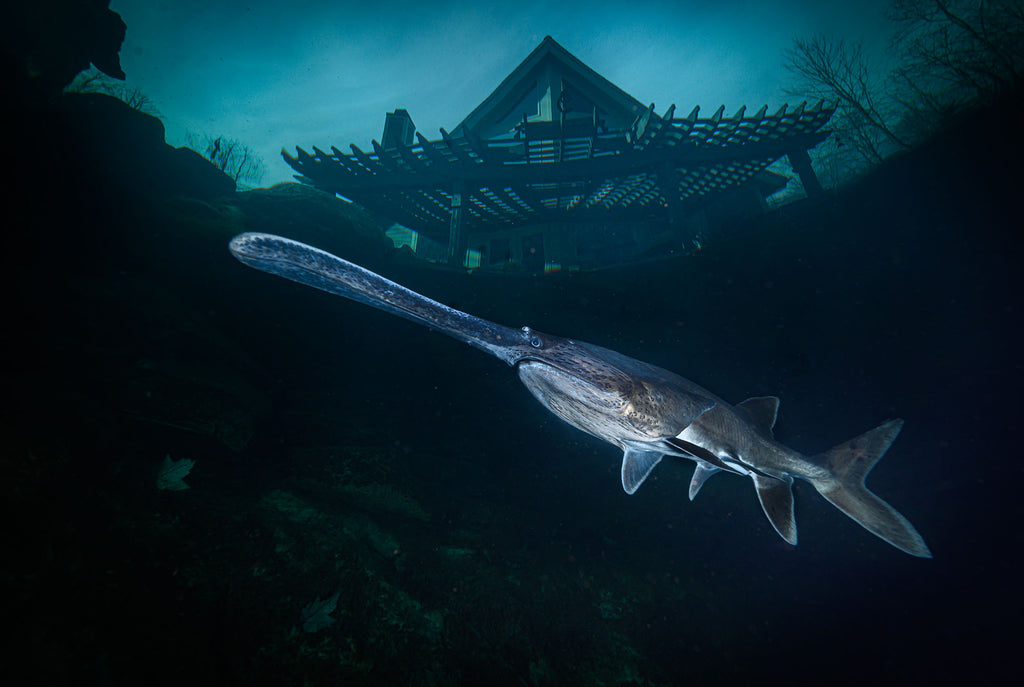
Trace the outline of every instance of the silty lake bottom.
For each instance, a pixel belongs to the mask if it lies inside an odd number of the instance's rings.
[[[425,267],[391,248],[359,210],[296,184],[219,196],[162,164],[162,132],[139,114],[94,95],[65,97],[21,112],[10,144],[19,177],[7,183],[5,375],[2,470],[6,529],[4,617],[15,635],[5,643],[5,664],[39,684],[317,684],[662,685],[766,679],[839,684],[997,678],[1012,666],[1021,607],[1019,579],[1021,454],[1016,432],[1021,410],[1019,98],[1000,103],[843,191],[793,205],[716,235],[694,256],[605,272],[532,278],[473,275]],[[864,531],[802,483],[796,485],[799,546],[789,546],[770,528],[747,478],[717,475],[691,504],[686,497],[692,462],[665,460],[634,496],[622,493],[618,451],[563,424],[533,400],[510,368],[462,344],[384,313],[247,269],[229,256],[227,241],[242,230],[276,232],[328,249],[444,303],[495,321],[593,342],[680,373],[732,402],[769,393],[782,398],[776,437],[801,452],[820,452],[896,416],[907,424],[867,484],[915,523],[935,555],[933,561],[911,558]],[[194,460],[185,490],[157,489],[165,458]]]

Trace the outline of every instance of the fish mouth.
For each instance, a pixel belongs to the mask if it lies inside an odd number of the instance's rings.
[[[628,400],[620,389],[604,387],[573,371],[545,360],[531,356],[520,359],[515,366],[521,380],[534,394],[549,399],[558,396],[570,399],[571,405],[581,405],[607,412],[622,411],[628,404]]]

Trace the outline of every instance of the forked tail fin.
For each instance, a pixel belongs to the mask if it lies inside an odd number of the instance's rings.
[[[866,487],[864,482],[868,473],[885,453],[902,428],[903,420],[891,420],[818,456],[814,460],[827,469],[830,476],[809,480],[818,492],[831,503],[866,529],[896,547],[914,556],[930,558],[931,553],[921,536],[907,519]]]

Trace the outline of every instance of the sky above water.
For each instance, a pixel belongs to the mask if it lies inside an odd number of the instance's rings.
[[[407,108],[419,131],[433,140],[441,127],[451,130],[549,34],[590,67],[642,102],[654,102],[659,114],[674,103],[683,116],[698,104],[708,116],[722,104],[729,115],[743,105],[756,109],[767,103],[770,110],[799,99],[783,91],[792,78],[785,70],[783,53],[795,38],[821,34],[863,41],[882,54],[890,31],[884,19],[888,0],[720,0],[716,2],[613,2],[565,0],[554,3],[427,2],[322,0],[260,1],[210,0],[112,0],[110,7],[121,15],[129,28],[120,54],[128,85],[145,93],[162,116],[171,145],[185,145],[187,134],[232,137],[254,149],[267,165],[263,186],[292,179],[292,170],[281,160],[280,149],[358,145],[369,150],[371,139],[380,139],[386,111]]]

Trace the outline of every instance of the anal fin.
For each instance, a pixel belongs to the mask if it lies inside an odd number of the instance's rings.
[[[703,485],[708,478],[721,469],[701,461],[697,461],[696,465],[689,487],[689,500],[693,501]]]

